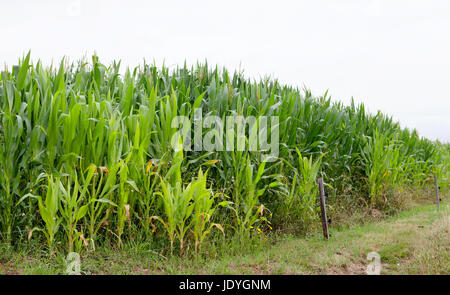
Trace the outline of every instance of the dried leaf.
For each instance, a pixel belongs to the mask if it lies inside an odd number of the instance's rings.
[[[125,204],[124,207],[126,212],[126,216],[129,224],[130,227],[131,225],[130,212],[130,208],[129,204]]]

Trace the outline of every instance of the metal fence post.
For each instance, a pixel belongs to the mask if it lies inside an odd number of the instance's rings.
[[[321,211],[321,215],[323,230],[324,237],[327,239],[329,239],[328,227],[328,221],[326,212],[325,201],[324,187],[322,178],[320,178],[318,179],[319,191],[320,203]]]

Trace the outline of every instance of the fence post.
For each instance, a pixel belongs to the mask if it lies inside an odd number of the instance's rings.
[[[323,182],[323,179],[321,178],[318,179],[319,190],[319,194],[321,211],[321,215],[323,230],[324,237],[327,239],[329,239],[327,215],[326,216],[325,198]]]
[[[438,187],[437,176],[435,173],[434,177],[435,185],[435,190],[436,202],[438,212],[440,209],[439,200]]]

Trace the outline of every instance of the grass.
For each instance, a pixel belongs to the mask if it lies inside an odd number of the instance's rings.
[[[173,256],[165,257],[155,251],[146,249],[146,245],[138,242],[125,244],[121,250],[105,248],[81,256],[81,268],[83,274],[364,274],[368,263],[366,257],[369,252],[375,251],[380,254],[382,266],[381,274],[450,274],[450,205],[449,192],[442,203],[440,212],[436,211],[436,206],[429,201],[425,204],[421,204],[384,219],[374,219],[370,222],[361,226],[357,224],[346,228],[331,228],[331,236],[328,241],[324,240],[320,232],[316,232],[306,237],[301,238],[291,235],[277,235],[241,253],[228,254],[219,257],[209,256],[194,258]],[[13,254],[4,248],[0,256],[1,274],[63,274],[65,270],[65,257],[59,254],[50,257],[46,252],[33,252],[34,247],[30,248],[22,252]]]

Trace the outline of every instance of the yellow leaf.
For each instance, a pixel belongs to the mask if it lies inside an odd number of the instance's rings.
[[[221,224],[215,223],[214,223],[210,226],[216,226],[223,234],[224,232],[224,230]]]
[[[153,165],[153,161],[149,161],[149,162],[146,168],[146,172],[148,175],[148,173],[150,169]]]
[[[205,162],[201,165],[212,165],[220,161],[221,160],[210,160]]]

